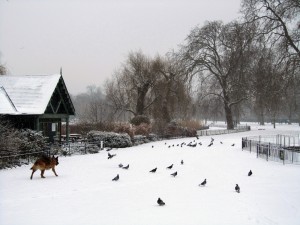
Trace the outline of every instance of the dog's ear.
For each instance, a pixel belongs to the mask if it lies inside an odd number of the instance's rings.
[[[54,158],[57,159],[58,159],[58,155],[57,157]]]

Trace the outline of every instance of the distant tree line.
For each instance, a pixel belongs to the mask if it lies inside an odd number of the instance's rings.
[[[173,120],[189,120],[194,119],[211,120],[226,119],[228,129],[233,129],[235,124],[243,120],[259,121],[262,125],[267,121],[275,122],[283,118],[289,121],[295,120],[299,121],[300,54],[299,48],[300,40],[300,5],[299,0],[242,0],[241,11],[244,17],[226,24],[220,21],[208,21],[202,26],[197,26],[193,28],[178,50],[153,57],[148,56],[141,51],[130,52],[111,80],[107,81],[104,90],[94,86],[88,87],[87,92],[73,97],[77,113],[79,119],[93,122],[110,121],[129,121],[137,116],[143,115],[153,120],[153,124],[159,128],[164,126]]]

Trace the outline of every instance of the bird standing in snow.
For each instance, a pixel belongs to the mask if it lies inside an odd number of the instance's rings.
[[[157,202],[159,206],[164,206],[165,204],[165,202],[159,198],[158,198]]]
[[[119,175],[118,173],[116,177],[111,180],[113,181],[118,181],[119,179]]]
[[[206,179],[198,186],[202,185],[200,186],[205,186],[207,182]]]
[[[248,172],[248,176],[251,176],[252,175],[252,171],[251,170]]]
[[[237,193],[240,193],[240,188],[238,184],[236,184],[235,189]]]
[[[123,167],[123,169],[129,169],[129,163],[127,166]]]
[[[155,173],[157,169],[157,168],[157,167],[153,169],[148,172]]]
[[[177,171],[171,174],[173,177],[177,176]]]
[[[182,161],[181,159],[181,165],[185,164],[184,163],[183,159]]]
[[[116,154],[112,154],[108,153],[108,159],[110,159],[114,157],[115,155],[116,157]]]
[[[172,163],[171,165],[166,168],[168,169],[172,169],[173,165]]]

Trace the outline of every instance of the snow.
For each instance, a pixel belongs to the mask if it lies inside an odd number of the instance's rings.
[[[44,224],[67,225],[100,224],[145,225],[149,224],[162,225],[170,224],[175,225],[213,224],[248,225],[253,224],[268,225],[279,224],[290,225],[299,224],[300,212],[300,165],[283,165],[279,163],[256,158],[256,154],[251,154],[247,151],[241,151],[241,137],[285,133],[294,133],[300,130],[298,125],[278,125],[275,130],[269,124],[263,127],[252,125],[251,131],[246,132],[212,136],[215,140],[213,146],[207,147],[211,140],[211,136],[197,138],[188,138],[155,142],[127,148],[109,151],[117,156],[109,160],[107,158],[107,151],[102,151],[98,154],[80,155],[59,158],[59,164],[56,168],[58,178],[50,171],[45,172],[46,179],[40,178],[39,170],[35,173],[32,180],[29,179],[31,174],[30,165],[0,171],[0,225],[27,225]],[[186,146],[177,147],[183,141],[187,143],[195,140],[203,144],[194,148]],[[127,171],[119,167],[119,163],[131,165]],[[166,206],[159,206],[156,202],[159,197],[165,202]],[[234,189],[235,184],[239,184],[242,193],[236,193]],[[111,181],[118,173],[121,179],[116,182]],[[204,187],[198,186],[206,178],[208,184]],[[170,174],[178,170],[178,176],[173,178]],[[158,168],[156,173],[148,173],[154,167]],[[175,164],[170,171],[165,168],[171,164]],[[251,168],[253,175],[248,178],[247,173]],[[184,165],[179,164],[184,159]],[[174,144],[175,147],[167,147]],[[234,148],[230,145],[235,143]]]
[[[49,101],[61,76],[62,75],[56,74],[52,75],[32,75],[16,76],[6,75],[0,76],[0,85],[4,88],[15,107],[16,107],[17,111],[11,110],[11,106],[8,104],[2,105],[0,108],[0,114],[5,114],[9,112],[9,114],[43,114],[45,111]],[[0,100],[3,99],[4,94],[0,94]]]

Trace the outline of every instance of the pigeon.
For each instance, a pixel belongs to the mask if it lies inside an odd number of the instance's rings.
[[[224,144],[222,143],[224,142],[220,141],[221,144]]]
[[[207,182],[206,179],[198,186],[202,185],[200,186],[205,186]]]
[[[119,166],[121,169],[123,166],[123,164],[120,163]]]
[[[119,179],[119,175],[118,173],[116,177],[111,180],[113,181],[118,181]]]
[[[239,188],[238,184],[236,184],[235,189],[237,193],[240,193],[240,186]]]
[[[108,159],[110,159],[114,157],[115,155],[116,157],[116,154],[112,154],[108,153]]]
[[[185,164],[184,163],[183,159],[182,161],[181,159],[181,165]]]
[[[202,144],[200,141],[199,143],[200,147]]]
[[[192,147],[196,147],[197,145],[197,143],[193,143],[195,144],[190,144],[187,146]]]
[[[159,197],[157,201],[157,202],[159,206],[164,206],[165,205],[165,201],[164,203],[163,200],[162,201]]]
[[[169,166],[168,165],[167,169],[172,169],[173,165],[173,164]]]
[[[173,177],[177,176],[177,171],[171,174]]]
[[[252,175],[252,171],[251,170],[248,172],[248,176],[251,176]]]
[[[123,167],[123,169],[129,169],[129,163],[127,166]]]
[[[148,172],[155,173],[157,169],[157,168],[157,167],[153,169]]]
[[[210,147],[213,145],[213,142],[212,142],[207,146]]]
[[[234,144],[230,145],[232,146],[236,145]]]
[[[153,144],[152,147],[153,148],[154,148]]]

